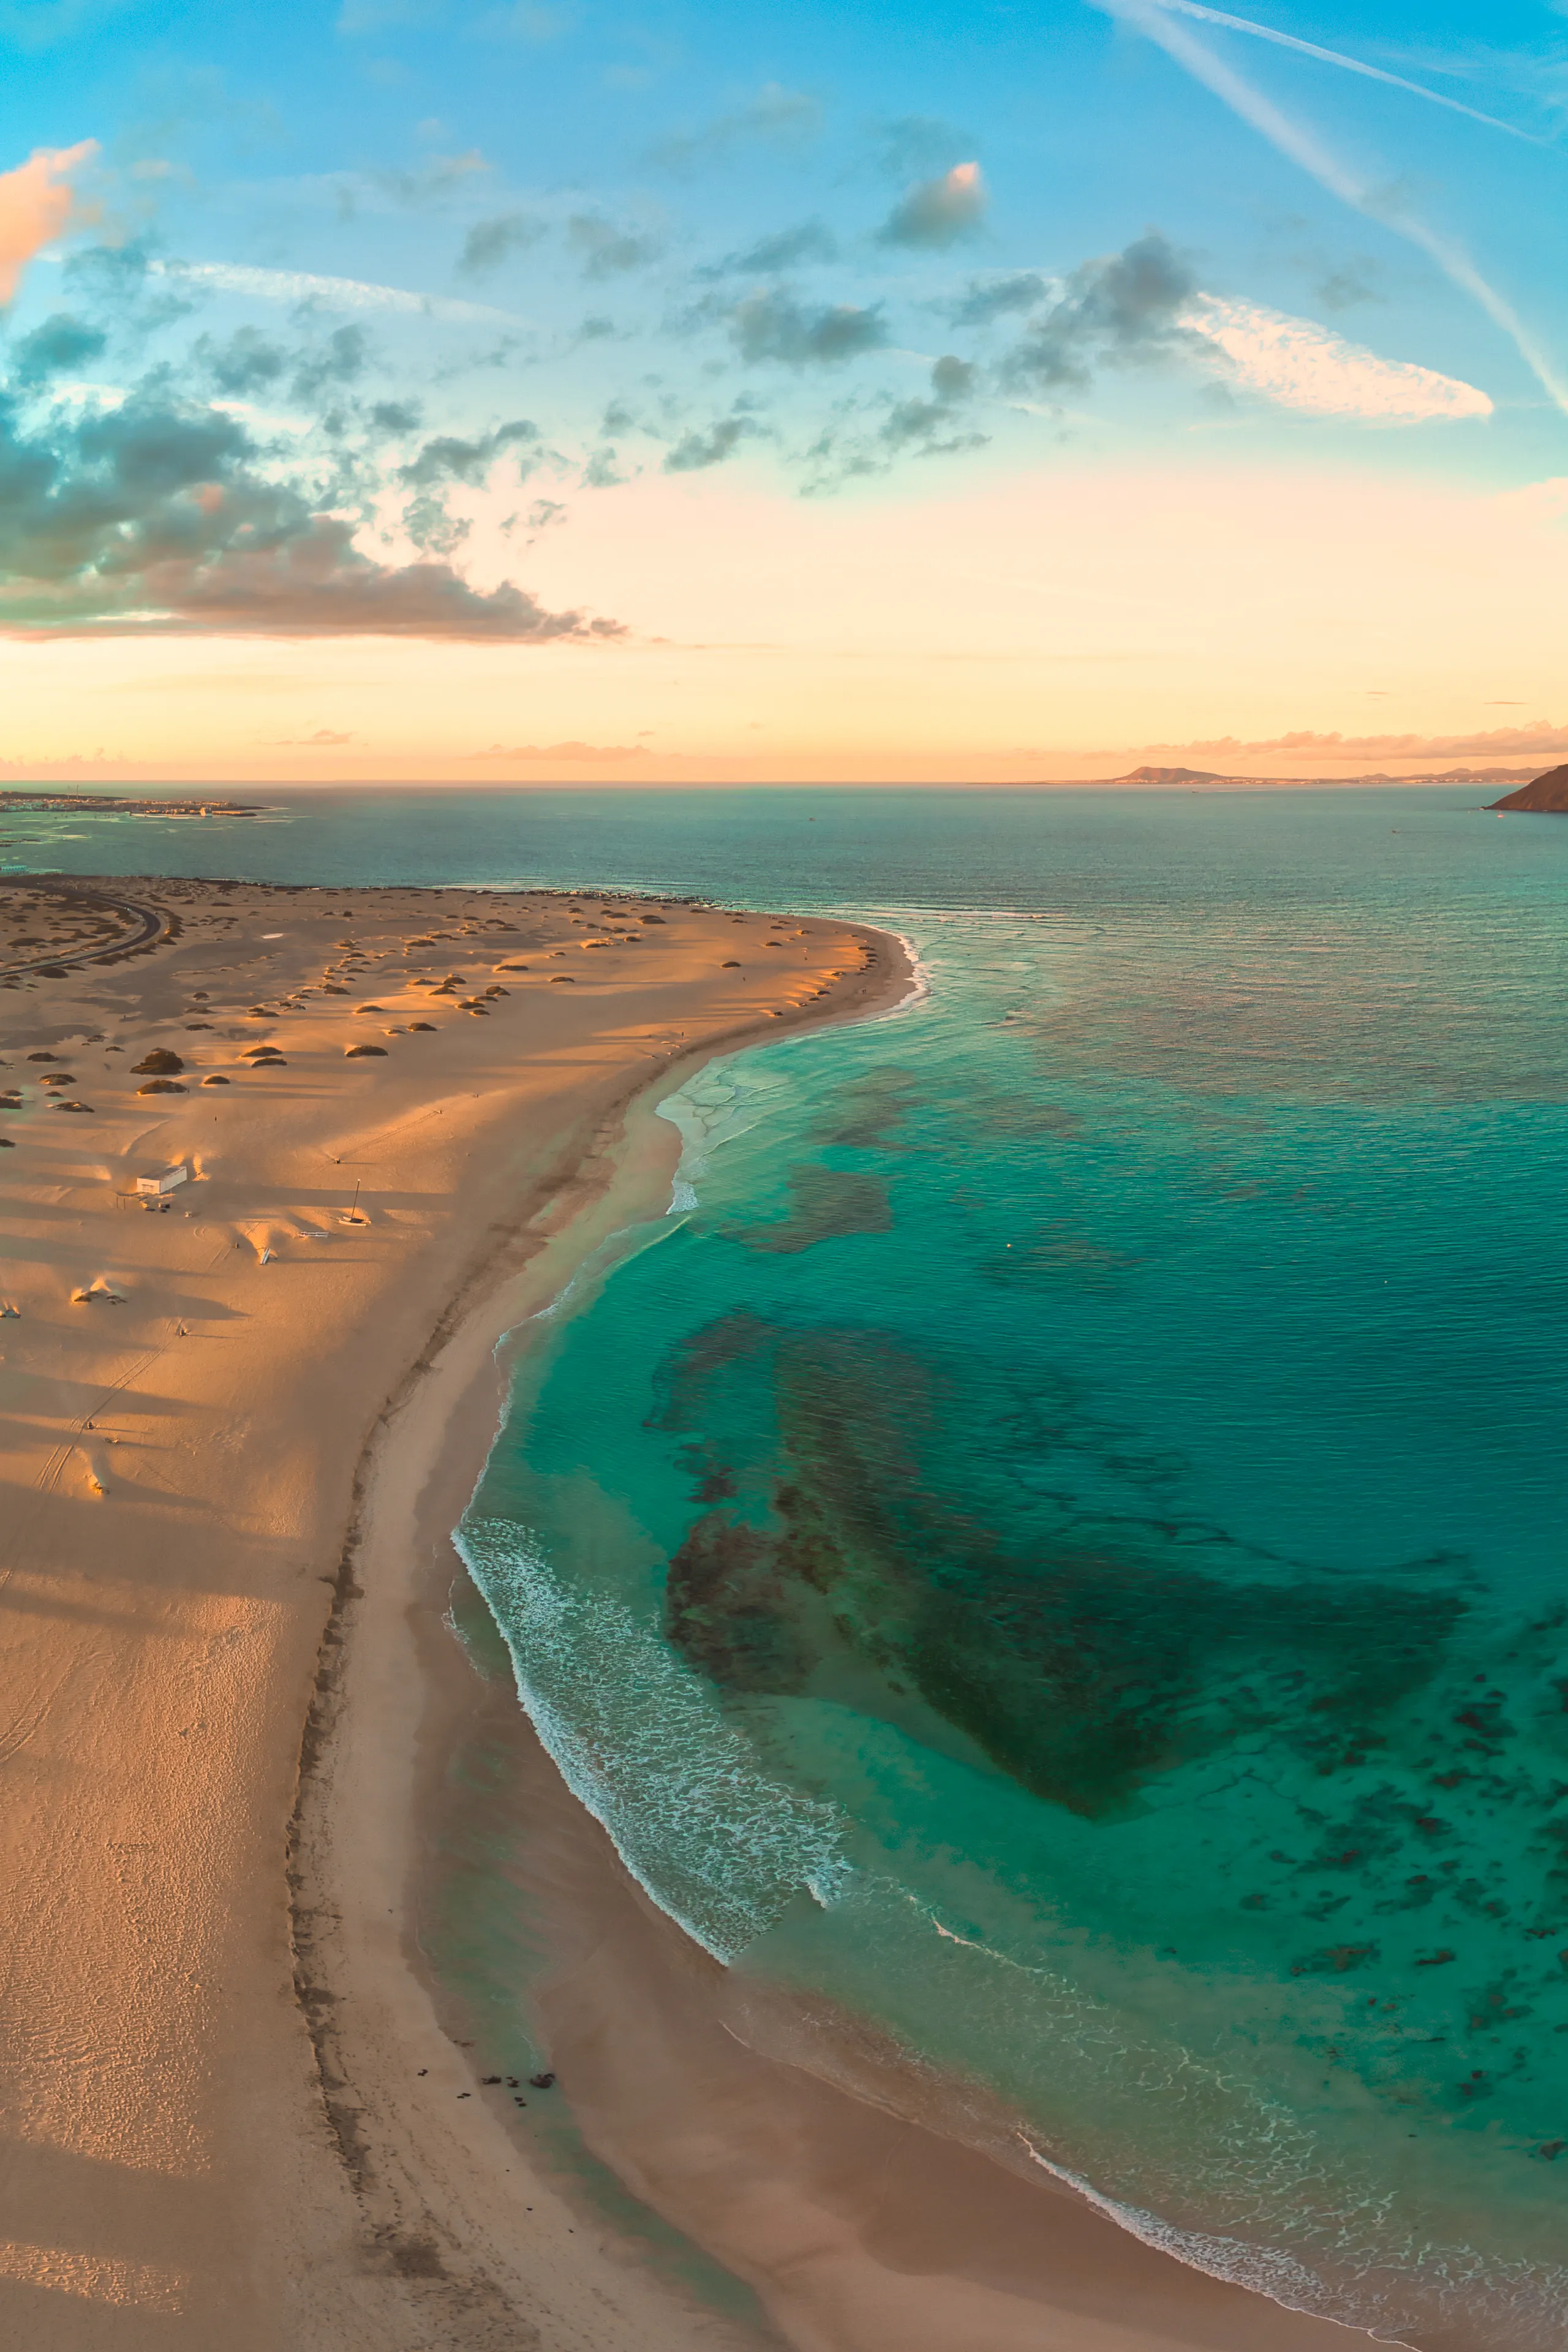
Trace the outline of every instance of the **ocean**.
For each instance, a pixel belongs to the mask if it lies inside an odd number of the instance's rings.
[[[1568,1546],[1564,1535],[1568,1289],[1568,823],[1484,814],[1466,788],[1172,794],[858,791],[289,793],[257,820],[7,819],[10,868],[230,873],[274,881],[542,883],[701,894],[739,906],[848,913],[900,930],[919,957],[921,992],[896,1013],[712,1061],[663,1106],[684,1141],[673,1199],[542,1318],[460,1539],[543,1740],[655,1900],[725,1963],[868,2015],[919,2063],[1006,2119],[1016,2144],[1185,2260],[1359,2326],[1533,2352],[1568,2336]]]

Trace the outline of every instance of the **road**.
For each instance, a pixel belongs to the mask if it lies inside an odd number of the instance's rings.
[[[111,961],[132,950],[171,936],[174,919],[166,910],[153,904],[111,896],[100,889],[35,875],[0,876],[0,887],[22,888],[52,896],[73,904],[110,911],[127,918],[135,928],[97,947],[47,952],[0,967],[0,979],[21,977],[58,966],[68,970],[100,962]]]

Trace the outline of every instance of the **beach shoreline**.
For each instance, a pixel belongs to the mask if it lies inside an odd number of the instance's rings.
[[[380,1737],[417,1764],[388,1806],[385,1744],[377,1769],[366,1748],[356,1784],[303,1792],[303,1813],[318,1815],[310,1891],[331,1916],[323,2071],[341,2082],[374,2076],[373,2164],[409,2189],[419,2149],[460,2084],[489,2103],[490,2181],[538,2158],[505,2077],[498,2024],[445,1984],[422,1939],[447,1844],[476,1804],[453,1760],[465,1748],[483,1757],[486,1853],[545,1927],[550,1948],[534,2003],[561,2085],[543,2096],[565,2097],[585,2145],[647,2208],[752,2290],[766,2315],[761,2326],[689,2305],[689,2341],[832,2352],[944,2352],[961,2341],[997,2352],[1330,2352],[1360,2332],[1287,2309],[1151,2248],[1068,2188],[944,2134],[936,2099],[925,2122],[910,2114],[907,2063],[868,2026],[826,2011],[808,2018],[791,1995],[752,1979],[740,1987],[649,1898],[563,1780],[524,1715],[510,1673],[487,1676],[454,1635],[454,1586],[484,1609],[452,1537],[494,1441],[524,1328],[616,1230],[665,1209],[679,1143],[652,1108],[672,1078],[636,1097],[616,1172],[584,1213],[563,1227],[522,1288],[484,1297],[407,1408],[399,1470],[369,1501],[360,1538],[375,1573],[361,1576],[342,1702],[351,1741],[357,1665],[396,1702]],[[368,2005],[398,1998],[404,2039],[444,2032],[449,2063],[436,2095],[386,2088],[392,2033],[344,2019],[353,1987]],[[367,1927],[375,1886],[405,1889],[400,1936],[345,1942],[342,1896],[346,1856]],[[616,2228],[547,2161],[527,2194],[536,2231],[545,2194],[613,2244]],[[403,1830],[401,1853],[364,1878],[365,1830],[378,1807]],[[672,2290],[634,2236],[617,2249],[658,2303]],[[477,2231],[493,2279],[509,2267],[493,2251],[509,2207],[500,2199]],[[573,2341],[564,2308],[545,2318],[543,2343]],[[912,963],[881,1017],[914,1001]],[[601,2343],[642,2341],[623,2312]],[[381,2227],[400,2224],[383,2188]]]
[[[562,1155],[503,1245],[476,1270],[366,1443],[303,1745],[289,1861],[298,1998],[312,2040],[335,2142],[372,2238],[393,2265],[423,2263],[417,2299],[447,2311],[501,2295],[549,2346],[606,2341],[581,2328],[613,2322],[629,2344],[707,2343],[741,2352],[784,2339],[735,2324],[647,2278],[628,2247],[587,2263],[564,2240],[595,2222],[503,2128],[512,2093],[495,2084],[480,2147],[451,2145],[446,2109],[476,2089],[477,2062],[442,2024],[440,1988],[418,1942],[419,1874],[453,1739],[479,1696],[473,1665],[455,1635],[448,1605],[454,1576],[467,1576],[452,1539],[504,1417],[510,1367],[537,1318],[617,1233],[667,1208],[682,1141],[656,1105],[700,1067],[777,1035],[759,1024],[638,1078]],[[546,2280],[507,2242],[521,2209],[532,2209],[534,2237],[552,2232],[556,2263]],[[873,1000],[853,1015],[829,1014],[810,1025],[889,1011],[908,997],[910,972],[892,959]],[[426,2075],[396,2063],[416,2043],[430,2063]],[[338,2344],[300,2313],[302,2343]],[[509,1685],[507,1708],[528,1728]]]
[[[354,1507],[353,1469],[395,1395],[511,1249],[520,1270],[549,1240],[537,1223],[580,1203],[632,1097],[693,1057],[879,998],[891,970],[886,936],[842,923],[733,914],[673,898],[405,887],[347,889],[138,878],[113,887],[157,910],[154,937],[107,965],[90,914],[38,880],[0,905],[0,1054],[8,1089],[0,1174],[8,1248],[0,1351],[0,1458],[14,1500],[0,1581],[0,1735],[9,1797],[0,1843],[12,1900],[0,1983],[0,2322],[33,2352],[267,2352],[280,2345],[425,2347],[431,2292],[449,2295],[433,2248],[405,2232],[378,2238],[354,2200],[338,2085],[322,2084],[294,1982],[284,1851],[310,1708]],[[458,2340],[481,2345],[537,2342],[534,2323],[474,2284]],[[638,2287],[627,2307],[628,2342],[691,2342],[689,2307]],[[523,2303],[549,2306],[551,2266],[583,2273],[579,2224],[564,2220],[556,2253],[531,2251]],[[595,2342],[605,2288],[589,2280],[558,2341]]]

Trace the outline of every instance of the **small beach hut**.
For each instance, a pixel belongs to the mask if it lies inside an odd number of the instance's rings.
[[[162,1169],[142,1171],[136,1176],[134,1188],[137,1194],[144,1196],[160,1196],[171,1192],[188,1179],[189,1171],[183,1163]]]

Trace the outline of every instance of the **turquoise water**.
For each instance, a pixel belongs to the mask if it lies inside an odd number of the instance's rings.
[[[837,1996],[1015,2119],[1015,2141],[1194,2261],[1338,2316],[1456,2346],[1560,2347],[1568,2327],[1568,1549],[1563,1538],[1568,1137],[1568,823],[1482,816],[1462,791],[1207,797],[1001,793],[463,794],[446,804],[438,853],[422,803],[304,796],[259,825],[163,829],[184,868],[303,879],[533,879],[684,888],[756,906],[854,909],[912,938],[928,987],[898,1015],[712,1064],[668,1105],[686,1144],[676,1203],[561,1304],[531,1356],[462,1538],[544,1738],[658,1901],[732,1966]],[[67,841],[28,856],[103,871],[110,820]]]

